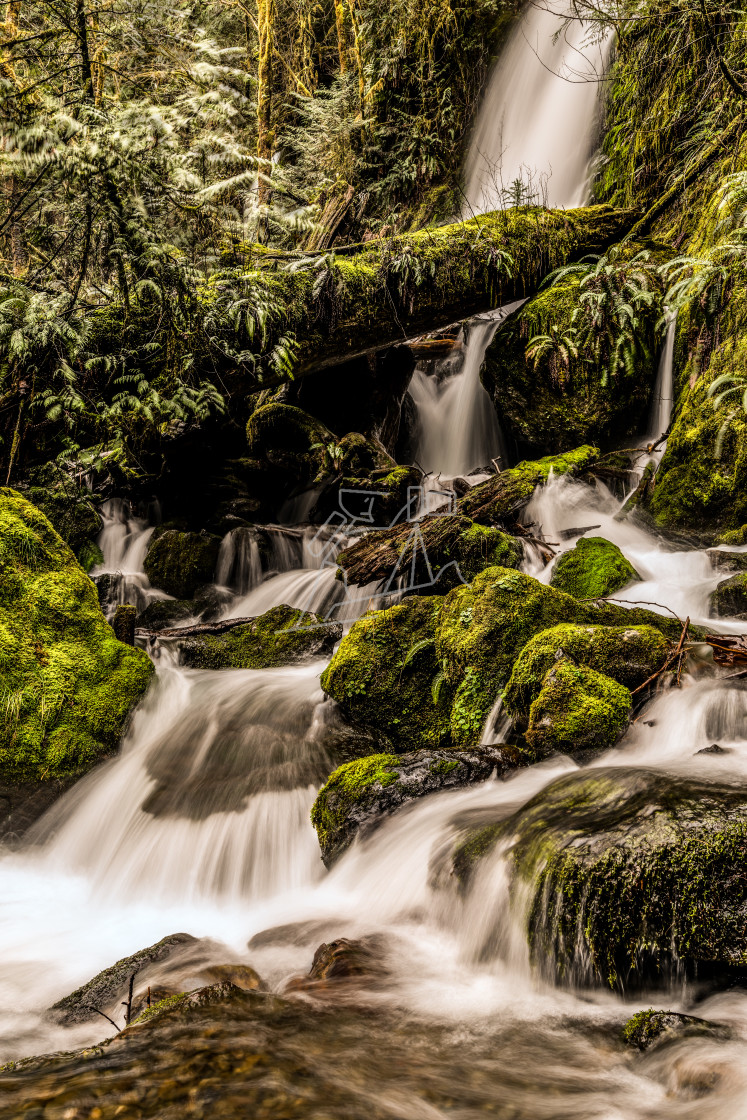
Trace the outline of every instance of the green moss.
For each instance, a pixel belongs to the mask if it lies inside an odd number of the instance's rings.
[[[632,689],[642,684],[663,665],[671,649],[671,644],[660,631],[651,626],[626,627],[620,626],[585,626],[574,624],[560,624],[536,635],[525,645],[515,662],[503,698],[507,712],[525,725],[528,720],[530,706],[539,694],[546,674],[561,654],[569,657],[574,663],[584,665]]]
[[[142,1024],[156,1018],[162,1014],[178,1007],[186,1001],[189,994],[185,992],[169,996],[155,1003],[148,1007],[135,1019],[131,1025]]]
[[[364,806],[371,803],[382,789],[396,781],[399,775],[397,756],[390,754],[377,754],[345,764],[334,771],[319,792],[312,808],[311,819],[317,833],[322,851],[326,851],[345,822],[353,805]]]
[[[580,539],[573,549],[559,556],[552,571],[551,585],[579,599],[592,598],[602,598],[612,595],[630,583],[641,578],[617,546],[601,537],[588,537]]]
[[[442,759],[431,765],[430,770],[434,773],[445,775],[452,772],[454,770],[460,765],[459,761],[455,759],[450,760]]]
[[[547,482],[551,472],[556,475],[564,474],[581,475],[598,460],[600,453],[598,448],[588,445],[584,445],[559,455],[550,455],[540,459],[521,462],[473,488],[459,502],[459,512],[482,522],[514,516],[517,508],[529,501],[536,487]]]
[[[747,618],[747,572],[736,574],[720,582],[710,598],[711,613],[717,617],[743,619]]]
[[[629,690],[612,679],[585,666],[576,665],[566,658],[560,658],[545,676],[539,694],[530,706],[526,740],[539,758],[556,752],[565,753],[587,750],[601,750],[613,745],[628,727],[632,701]]]
[[[84,772],[116,747],[128,715],[147,687],[154,667],[144,652],[119,643],[102,615],[95,588],[43,514],[11,489],[0,490],[0,729],[0,775],[9,783],[61,778]]]
[[[158,535],[154,535],[144,561],[145,572],[153,586],[180,600],[191,599],[199,586],[212,582],[221,539],[208,533],[180,532],[174,529],[168,529]]]
[[[440,670],[435,654],[435,634],[437,618],[442,600],[436,597],[409,597],[388,610],[371,612],[352,626],[321,678],[322,688],[334,698],[353,722],[378,736],[398,751],[412,750],[422,746],[449,745],[449,706],[446,695],[448,687],[434,700],[433,685]]]
[[[233,627],[220,634],[198,634],[184,639],[181,644],[183,662],[190,667],[217,670],[229,668],[254,669],[267,669],[284,665],[329,651],[341,635],[341,627],[329,624],[321,617],[284,605],[279,605],[250,622]]]
[[[52,467],[39,469],[36,473],[45,485],[32,485],[23,495],[45,514],[55,529],[75,554],[84,570],[88,572],[96,565],[104,561],[96,540],[102,526],[101,518],[87,490],[72,482]]]

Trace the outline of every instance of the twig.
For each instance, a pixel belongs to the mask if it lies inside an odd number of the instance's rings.
[[[121,1032],[121,1028],[107,1015],[94,1006],[92,1005],[88,1005],[88,1009],[100,1015],[106,1019],[119,1032]]]
[[[631,692],[632,697],[644,689],[663,674],[675,660],[679,660],[677,682],[679,686],[684,642],[688,631],[690,622],[689,616],[685,622],[676,648],[673,653],[668,656],[661,668],[654,673],[644,682]]]
[[[580,602],[612,602],[625,603],[631,605],[636,605],[655,606],[667,611],[682,625],[682,620],[672,609],[663,604],[657,602],[625,600],[614,597],[589,597],[577,600]]]
[[[131,1013],[132,1007],[134,982],[137,972],[133,972],[130,978],[129,982],[128,1001],[122,1001],[122,1005],[126,1008],[125,1017],[125,1021],[126,1025],[129,1025],[131,1018]]]

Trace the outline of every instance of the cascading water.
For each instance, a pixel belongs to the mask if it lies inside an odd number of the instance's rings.
[[[103,503],[101,510],[103,525],[98,541],[104,561],[91,572],[93,579],[103,576],[109,576],[106,599],[108,615],[113,614],[117,604],[129,603],[141,610],[153,599],[168,598],[163,592],[152,588],[143,568],[145,558],[154,528],[146,519],[135,516],[127,503],[116,497]]]
[[[593,27],[574,18],[564,30],[565,10],[560,4],[529,4],[495,65],[475,127],[466,164],[464,217],[530,201],[555,207],[582,206],[587,199],[599,114],[599,84],[605,73],[612,41],[607,35],[601,43],[594,40]]]

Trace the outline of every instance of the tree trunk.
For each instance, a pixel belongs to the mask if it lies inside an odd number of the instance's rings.
[[[340,74],[345,74],[347,69],[347,50],[344,20],[344,8],[342,0],[335,0],[335,11],[339,65]]]
[[[274,137],[272,126],[272,107],[275,6],[275,0],[258,0],[257,8],[258,18],[258,37],[259,51],[257,81],[257,98],[258,128],[257,153],[260,159],[271,161],[273,153]],[[269,186],[260,176],[259,187],[259,203],[266,203],[271,195]]]

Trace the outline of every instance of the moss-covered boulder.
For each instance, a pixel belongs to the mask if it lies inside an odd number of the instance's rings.
[[[544,677],[538,696],[530,706],[526,740],[538,758],[545,757],[557,752],[570,753],[604,749],[613,746],[628,727],[632,702],[629,690],[611,678],[585,666],[578,665],[566,658],[560,658]]]
[[[104,560],[96,540],[102,528],[102,520],[88,490],[67,479],[54,481],[50,477],[48,485],[33,485],[24,492],[24,496],[42,511],[62,538],[68,544],[86,573]]]
[[[103,617],[94,586],[67,546],[38,509],[11,489],[0,490],[0,734],[0,781],[5,785],[52,781],[81,775],[116,747],[129,713],[145,691],[154,669],[145,652],[119,643]]]
[[[558,659],[563,656],[609,677],[632,690],[645,682],[662,667],[672,648],[671,642],[654,626],[625,627],[621,626],[586,626],[574,624],[561,624],[541,632],[527,642],[517,658],[503,696],[504,705],[508,713],[524,727],[528,721],[530,707],[540,693],[546,675]]]
[[[137,616],[136,624],[138,628],[152,630],[159,630],[176,627],[194,617],[198,613],[198,608],[194,599],[152,599]]]
[[[678,639],[682,629],[678,621],[641,608],[627,608],[607,602],[580,603],[571,596],[513,569],[494,567],[484,570],[470,585],[456,587],[443,597],[410,598],[388,611],[371,612],[350,629],[322,678],[322,688],[338,702],[348,720],[378,736],[382,743],[399,752],[423,746],[478,745],[485,721],[512,673],[515,660],[532,637],[562,623],[630,629],[648,625],[670,639]]]
[[[717,618],[733,618],[742,620],[747,619],[747,572],[742,572],[720,582],[710,598],[711,613]]]
[[[375,830],[385,817],[411,801],[442,789],[454,788],[487,780],[495,772],[502,776],[526,762],[527,756],[515,747],[500,745],[462,751],[425,748],[400,755],[377,754],[345,764],[334,771],[320,790],[311,812],[311,818],[317,833],[324,862],[330,866],[352,842],[356,836],[363,838]]]
[[[212,581],[220,547],[220,538],[205,532],[182,532],[175,529],[168,529],[158,534],[154,534],[144,561],[145,571],[152,585],[177,599],[185,600],[193,597],[197,588]]]
[[[401,603],[386,610],[369,612],[351,628],[321,678],[322,687],[339,705],[344,715],[354,724],[375,735],[382,744],[399,753],[424,747],[448,746],[450,741],[448,691],[442,680],[441,667],[436,657],[436,627],[442,600],[437,597],[406,597]]]
[[[678,970],[699,970],[700,974],[747,965],[747,876],[743,873],[747,856],[747,796],[743,788],[676,777],[659,772],[616,768],[573,773],[554,781],[512,817],[467,833],[455,854],[455,867],[462,881],[468,883],[477,863],[488,857],[500,838],[515,838],[511,859],[516,885],[530,892],[526,923],[532,957],[538,966],[572,983],[599,983],[628,988],[674,977]]]
[[[642,579],[617,546],[601,537],[588,537],[580,539],[574,548],[560,555],[555,562],[550,582],[552,586],[573,595],[576,599],[602,598],[612,595],[630,583]]]
[[[639,367],[623,370],[614,380],[603,376],[604,370],[585,359],[586,353],[576,357],[568,350],[568,363],[561,358],[558,347],[551,347],[536,361],[526,355],[528,343],[536,336],[563,338],[569,332],[580,294],[578,276],[571,276],[538,293],[509,318],[487,352],[482,376],[484,385],[492,397],[506,435],[525,454],[559,453],[587,441],[610,447],[639,432],[645,419],[655,376],[655,365],[642,359]],[[655,349],[655,326],[659,311],[655,303],[646,316],[649,348]]]
[[[179,640],[181,662],[189,667],[215,670],[232,668],[253,669],[267,669],[299,662],[313,657],[329,655],[342,635],[342,625],[331,623],[319,616],[280,604],[254,620],[236,623],[232,620],[214,626],[196,627],[197,631]]]
[[[458,503],[459,512],[477,521],[491,523],[516,519],[518,514],[530,500],[536,487],[547,482],[551,472],[556,475],[567,474],[577,477],[590,472],[600,458],[598,447],[584,444],[562,454],[550,455],[540,459],[521,462],[515,466],[494,476],[470,490]]]

